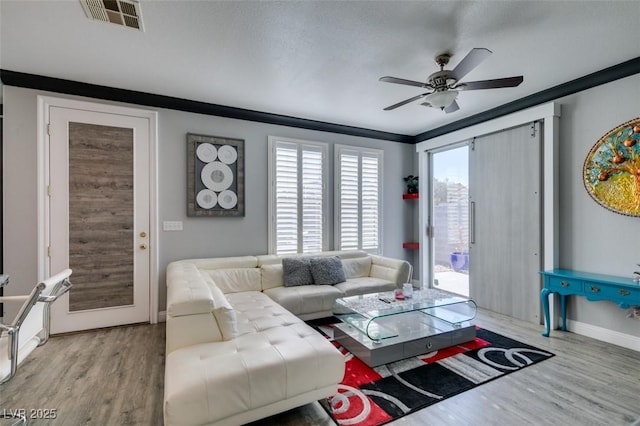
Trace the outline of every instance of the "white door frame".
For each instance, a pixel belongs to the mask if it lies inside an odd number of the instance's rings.
[[[558,268],[559,258],[559,202],[558,181],[559,120],[561,112],[560,104],[553,102],[536,106],[501,117],[474,125],[421,142],[416,145],[416,151],[419,155],[419,168],[421,172],[427,170],[429,161],[428,151],[480,136],[539,120],[543,121],[543,154],[542,158],[543,196],[543,269],[548,270]],[[427,197],[420,197],[419,204],[420,247],[427,247],[428,239],[426,232],[427,223],[424,212],[428,211]],[[427,255],[421,250],[420,262],[421,280],[424,284],[424,276],[428,277],[431,273]],[[555,298],[551,303],[551,327],[556,329]],[[427,179],[421,179],[419,183],[419,192],[427,194],[428,189]]]
[[[150,269],[149,274],[149,301],[150,323],[154,324],[158,322],[159,273],[158,268],[159,239],[158,234],[158,196],[157,173],[157,112],[153,111],[77,100],[44,96],[37,96],[37,213],[38,221],[37,238],[38,280],[41,281],[50,275],[47,249],[49,230],[49,198],[47,194],[48,177],[50,173],[49,162],[48,128],[50,107],[56,107],[85,110],[101,113],[132,116],[149,119],[149,240]]]

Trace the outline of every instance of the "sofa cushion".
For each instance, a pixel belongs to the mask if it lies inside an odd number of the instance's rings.
[[[297,286],[314,284],[310,266],[311,262],[309,258],[303,257],[282,258],[283,276],[284,287],[288,287]]]
[[[189,315],[210,312],[214,307],[214,303],[211,295],[209,286],[206,285],[202,277],[196,272],[192,274],[180,276],[176,273],[172,277],[168,272],[168,277],[170,277],[173,285],[167,287],[167,301],[168,299],[167,311],[168,315],[175,316]]]
[[[307,285],[309,286],[286,287],[278,287],[263,291],[265,294],[294,315],[299,315],[311,313],[330,311],[336,299],[343,296],[342,292],[333,286],[323,285]]]
[[[281,255],[270,254],[268,255],[260,255],[256,256],[257,262],[257,266],[260,267],[266,265],[277,264],[281,264],[283,257],[316,257],[339,256],[342,260],[356,258],[367,258],[371,255],[365,251],[349,250],[343,251],[329,251],[314,253],[308,253]]]
[[[230,340],[236,337],[238,333],[236,313],[225,296],[219,288],[214,285],[211,288],[211,292],[214,302],[214,308],[211,312],[215,318],[224,340]]]
[[[370,293],[390,291],[394,290],[396,288],[396,284],[390,281],[384,279],[369,277],[362,277],[346,280],[348,281],[335,285],[334,287],[344,293],[344,297]]]
[[[310,259],[310,268],[314,284],[319,285],[334,285],[346,281],[346,278],[341,259],[337,256],[332,256],[330,257],[315,257]]]
[[[270,255],[260,255],[256,256],[258,265],[258,267],[264,266],[265,265],[280,264],[282,263],[282,259],[283,257],[278,255],[272,254],[268,254]],[[291,255],[287,255],[287,257],[291,257]]]
[[[342,258],[342,265],[347,279],[365,277],[369,277],[372,262],[370,256],[365,257],[346,259]]]
[[[216,320],[211,312],[204,314],[174,316],[168,315],[166,321],[166,352],[167,354],[177,349],[196,344],[210,342],[222,342],[224,338]]]
[[[278,304],[262,292],[244,292],[242,293],[234,293],[228,295],[228,300],[233,307],[237,314],[238,326],[238,333],[241,335],[263,331],[271,328],[287,326],[303,321]]]
[[[375,277],[392,281],[399,287],[406,282],[410,282],[411,279],[412,269],[411,265],[407,261],[396,259],[388,258],[376,255],[371,255],[372,266],[369,274],[371,277]]]
[[[282,286],[284,285],[283,270],[282,264],[269,264],[261,266],[262,290],[266,290],[272,288]]]
[[[214,281],[217,287],[224,293],[230,293],[248,291],[261,291],[261,280],[260,269],[253,267],[251,268],[240,268],[220,269],[207,271],[203,271],[203,273],[208,273],[209,275]]]
[[[234,257],[208,258],[186,260],[196,266],[199,270],[205,270],[247,268],[254,268],[258,266],[258,260],[256,256],[236,256]]]

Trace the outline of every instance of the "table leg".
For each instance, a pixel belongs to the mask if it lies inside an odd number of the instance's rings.
[[[560,295],[561,314],[562,318],[562,328],[561,326],[562,331],[566,331],[566,295]]]
[[[541,300],[545,322],[545,332],[542,333],[542,336],[549,337],[550,331],[550,325],[549,302],[549,298],[550,290],[544,287],[541,291]]]

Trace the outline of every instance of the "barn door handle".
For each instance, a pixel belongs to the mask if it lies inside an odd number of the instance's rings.
[[[470,222],[469,226],[470,238],[470,242],[471,244],[475,244],[475,202],[472,201],[470,204]]]

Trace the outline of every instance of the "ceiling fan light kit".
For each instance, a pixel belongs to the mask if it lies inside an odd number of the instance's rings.
[[[442,109],[446,113],[451,113],[459,109],[456,99],[460,90],[476,90],[509,87],[516,87],[523,81],[523,77],[519,76],[462,83],[460,80],[487,58],[492,52],[485,48],[473,48],[452,71],[443,69],[449,62],[451,55],[447,54],[438,55],[435,60],[440,69],[430,75],[425,83],[410,80],[387,76],[380,78],[380,81],[430,89],[431,91],[413,97],[384,108],[386,112],[420,99],[424,99],[421,105]]]
[[[456,99],[458,94],[458,90],[445,90],[443,91],[437,91],[429,94],[424,97],[425,101],[422,105],[430,106],[436,108],[444,109],[452,104]]]

